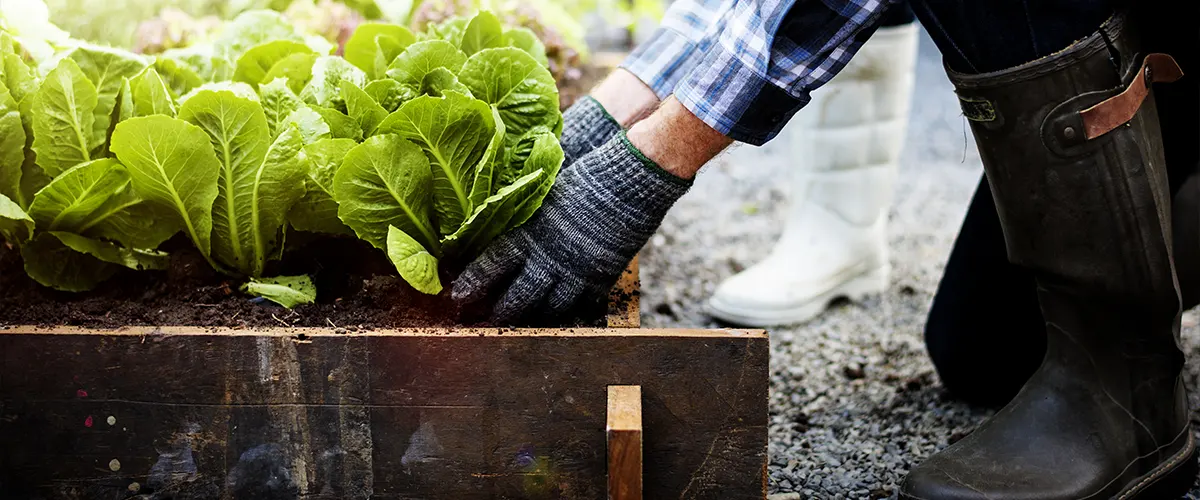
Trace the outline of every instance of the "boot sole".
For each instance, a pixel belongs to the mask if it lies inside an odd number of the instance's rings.
[[[1188,443],[1186,448],[1180,451],[1179,456],[1187,456],[1184,460],[1166,464],[1161,468],[1146,475],[1133,486],[1113,498],[1117,500],[1145,500],[1174,499],[1186,496],[1192,488],[1200,471],[1200,450],[1196,449],[1193,429],[1189,428]]]
[[[887,289],[890,266],[883,266],[853,277],[823,293],[790,307],[774,309],[748,308],[726,304],[715,298],[708,300],[708,313],[714,317],[731,324],[752,327],[764,327],[804,323],[823,313],[833,301],[839,298],[846,298],[852,301],[858,301],[870,295],[881,293]]]
[[[1162,500],[1183,498],[1190,492],[1200,472],[1200,452],[1195,445],[1194,430],[1190,425],[1187,431],[1187,445],[1170,460],[1136,480],[1133,485],[1112,496],[1109,500]],[[901,490],[897,496],[899,500],[930,500],[925,498],[911,495]],[[1099,498],[1094,494],[1087,497],[1087,499]]]

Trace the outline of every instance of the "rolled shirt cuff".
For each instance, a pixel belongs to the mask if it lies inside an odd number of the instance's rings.
[[[659,100],[663,100],[674,92],[680,80],[693,69],[704,55],[696,43],[673,29],[661,27],[655,30],[647,40],[640,44],[624,60],[618,67],[628,70],[653,90]]]
[[[791,94],[768,79],[763,72],[750,67],[720,46],[715,46],[679,84],[674,93],[679,102],[697,117],[712,128],[736,141],[761,146],[775,137],[793,116],[810,101],[809,93],[803,92],[798,96]]]

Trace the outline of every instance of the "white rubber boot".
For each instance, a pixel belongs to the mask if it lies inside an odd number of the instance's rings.
[[[883,291],[888,286],[890,272],[886,225],[894,178],[907,129],[916,61],[918,26],[914,24],[880,28],[836,78],[812,93],[812,102],[793,117],[778,140],[788,141],[798,169],[786,227],[769,257],[721,284],[709,303],[709,311],[714,317],[740,325],[760,327],[806,322],[824,311],[832,300],[842,297],[854,300]]]

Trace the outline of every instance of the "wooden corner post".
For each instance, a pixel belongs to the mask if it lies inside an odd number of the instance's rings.
[[[608,500],[642,500],[642,431],[641,386],[608,386],[607,438],[608,466]]]

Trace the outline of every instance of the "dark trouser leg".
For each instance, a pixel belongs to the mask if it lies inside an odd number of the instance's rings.
[[[942,383],[954,396],[972,404],[998,407],[1008,402],[1041,364],[1045,351],[1046,336],[1032,273],[1008,262],[1003,234],[986,177],[983,177],[968,208],[931,306],[924,332],[927,349]]]
[[[1012,67],[1050,55],[1078,40],[1092,34],[1114,11],[1120,0],[910,0],[912,9],[943,55],[947,66],[956,71],[974,74],[990,72]]]
[[[883,14],[879,22],[879,27],[891,27],[905,25],[915,22],[915,15],[910,6],[906,0],[903,0],[890,6]]]
[[[1014,399],[972,434],[913,469],[902,487],[901,498],[926,500],[998,498],[1036,500],[1087,498],[1175,498],[1189,490],[1196,474],[1196,451],[1182,378],[1183,356],[1178,344],[1180,301],[1173,258],[1170,195],[1154,96],[1143,92],[1148,81],[1169,80],[1178,69],[1170,59],[1146,57],[1136,25],[1120,15],[1086,38],[1046,57],[1004,70],[951,75],[977,141],[995,201],[1009,260],[1032,272],[1048,338],[1044,361]]]

